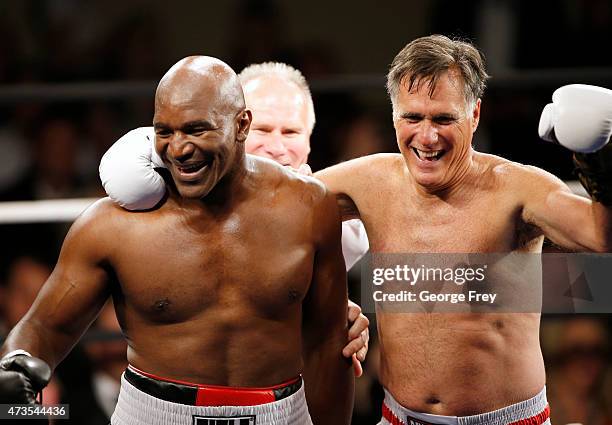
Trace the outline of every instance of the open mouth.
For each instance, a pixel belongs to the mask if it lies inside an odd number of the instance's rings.
[[[446,152],[446,151],[441,149],[439,150],[424,151],[413,147],[412,149],[417,157],[422,161],[432,161],[430,162],[437,161],[443,157]]]
[[[204,159],[204,160],[185,163],[176,166],[176,169],[180,175],[184,178],[197,178],[206,171],[213,162],[212,156]]]
[[[196,173],[205,167],[209,165],[208,164],[207,162],[197,162],[199,163],[185,165],[177,167],[178,169],[181,174],[191,174]]]

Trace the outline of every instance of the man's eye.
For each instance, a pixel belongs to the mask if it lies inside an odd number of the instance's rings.
[[[209,128],[202,126],[186,126],[183,130],[183,132],[187,135],[197,136],[201,135],[209,130]]]
[[[158,137],[166,138],[173,134],[172,133],[170,130],[159,129],[155,132]]]
[[[417,123],[421,121],[423,119],[419,116],[415,116],[409,115],[410,116],[405,116],[404,119],[409,123]]]
[[[439,117],[434,120],[437,124],[443,125],[447,125],[452,123],[455,122],[455,118],[451,117]]]

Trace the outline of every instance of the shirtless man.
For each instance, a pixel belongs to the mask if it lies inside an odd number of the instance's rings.
[[[393,107],[393,120],[400,154],[382,154],[365,157],[334,166],[316,174],[339,199],[343,208],[343,218],[362,218],[374,253],[486,253],[519,252],[540,253],[545,235],[557,244],[570,250],[606,252],[611,248],[612,210],[604,204],[573,195],[563,182],[545,171],[474,151],[471,144],[480,116],[481,99],[487,76],[481,56],[472,45],[437,35],[413,40],[397,55],[390,68],[387,85]],[[442,423],[477,424],[507,424],[529,418],[529,424],[549,423],[545,389],[545,371],[539,343],[539,313],[443,314],[393,314],[377,310],[377,318],[381,347],[381,380],[386,390],[382,424]],[[557,121],[557,136],[562,139],[561,132],[572,133],[572,120],[583,119],[566,114]],[[593,93],[579,91],[575,95],[588,105]],[[601,138],[610,138],[610,127],[603,125]],[[580,134],[563,134],[565,140],[580,139]],[[610,107],[601,122],[610,122]],[[598,198],[610,205],[609,188],[607,197]],[[579,105],[579,99],[573,98],[572,105]],[[612,106],[612,95],[608,94],[608,104]]]
[[[245,151],[250,154],[271,159],[283,165],[298,169],[306,163],[311,149],[310,139],[315,123],[315,111],[308,83],[300,71],[284,63],[268,62],[249,65],[238,74],[243,89],[247,108],[252,111],[253,117],[250,130],[245,143]],[[145,210],[153,207],[165,196],[166,186],[161,176],[152,168],[165,168],[162,160],[156,155],[154,147],[154,131],[152,127],[142,127],[129,132],[117,141],[105,154],[100,163],[100,177],[107,194],[120,205],[130,210]],[[368,347],[368,321],[358,305],[349,300],[348,319],[351,324],[347,344],[342,351],[345,356],[352,357],[356,376],[360,376],[362,371],[360,362],[365,360]],[[342,249],[347,271],[368,251],[369,246],[364,227],[360,220],[349,220],[342,223]]]
[[[540,253],[544,236],[569,249],[583,251],[610,251],[612,227],[608,205],[612,204],[612,192],[603,173],[605,161],[598,158],[606,152],[577,157],[581,165],[601,167],[582,171],[582,178],[598,202],[574,196],[560,180],[542,170],[474,151],[470,143],[479,121],[481,100],[487,76],[481,56],[473,46],[441,36],[430,36],[413,41],[396,56],[388,76],[388,87],[393,106],[393,117],[400,154],[384,154],[369,156],[331,167],[316,174],[338,197],[344,219],[361,218],[365,225],[373,253],[498,253],[509,252]],[[385,424],[434,423],[510,423],[530,417],[532,423],[546,423],[548,419],[544,366],[539,345],[539,314],[389,314],[379,310],[377,315],[381,344],[381,380],[387,391],[383,411]],[[568,103],[558,110],[552,104],[544,110],[540,133],[578,151],[592,151],[610,138],[612,94],[603,88],[563,87],[555,93],[555,103]],[[589,112],[575,110],[589,104]]]
[[[259,424],[312,423],[308,411],[316,424],[349,423],[353,397],[351,365],[340,354],[346,339],[346,284],[338,284],[346,279],[340,244],[340,221],[335,198],[313,179],[300,177],[271,162],[244,154],[244,144],[251,120],[237,76],[225,63],[210,57],[188,57],[169,69],[157,88],[154,118],[156,149],[171,174],[169,196],[156,210],[132,214],[107,199],[97,202],[75,222],[64,243],[57,266],[29,312],[11,332],[2,348],[3,359],[0,374],[0,399],[29,402],[48,378],[45,362],[54,369],[94,319],[110,295],[113,299],[120,325],[127,338],[129,367],[122,379],[122,390],[111,424],[194,424],[228,420]],[[309,387],[307,408],[300,373]]]

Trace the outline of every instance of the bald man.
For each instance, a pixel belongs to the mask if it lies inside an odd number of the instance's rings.
[[[338,284],[346,279],[340,244],[340,221],[335,198],[313,179],[298,176],[271,161],[244,154],[244,145],[251,121],[237,76],[225,63],[210,57],[189,57],[175,64],[160,81],[155,97],[155,149],[169,171],[167,199],[155,209],[144,213],[130,213],[107,199],[97,202],[75,222],[63,245],[58,264],[28,314],[10,333],[1,351],[4,356],[0,376],[0,399],[29,402],[48,378],[48,372],[60,362],[96,316],[111,295],[121,327],[128,340],[129,367],[124,374],[119,400],[111,424],[311,424],[349,423],[353,396],[352,365],[340,355],[346,336],[346,284]],[[308,388],[307,405],[301,373]]]
[[[300,71],[286,64],[277,62],[267,62],[250,65],[242,70],[238,76],[243,88],[246,104],[253,116],[250,130],[244,145],[247,153],[273,160],[277,163],[297,169],[306,164],[310,150],[310,139],[315,123],[315,111],[308,83]],[[100,177],[107,194],[120,205],[131,210],[145,210],[154,207],[165,195],[166,189],[164,180],[155,170],[166,166],[156,154],[154,147],[154,131],[152,127],[142,127],[129,132],[117,141],[105,154],[100,163]],[[368,319],[362,314],[359,306],[349,301],[348,317],[351,324],[347,344],[342,351],[344,356],[353,358],[356,376],[360,376],[362,372],[360,361],[365,360],[368,347]],[[360,220],[350,220],[342,222],[342,249],[347,271],[368,251],[369,246],[364,226]]]

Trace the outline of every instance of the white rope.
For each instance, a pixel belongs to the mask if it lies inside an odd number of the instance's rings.
[[[34,201],[0,202],[0,224],[32,223],[37,222],[70,222],[74,220],[89,206],[97,200],[97,198],[79,198],[75,199],[42,200]]]
[[[95,198],[77,198],[75,199],[68,199],[10,202],[0,202],[0,224],[32,223],[37,222],[70,222],[74,220],[89,206],[99,199]],[[567,181],[566,183],[575,194],[587,197],[587,193],[578,181]]]

